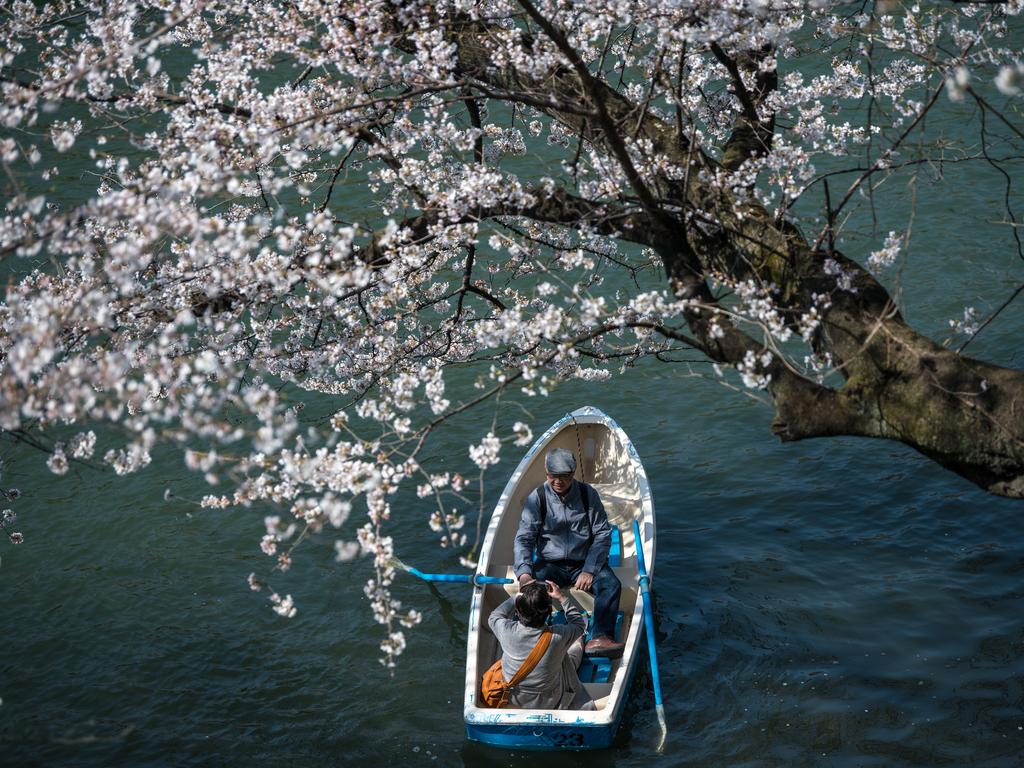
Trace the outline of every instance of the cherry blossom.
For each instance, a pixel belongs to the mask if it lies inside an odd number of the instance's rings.
[[[251,509],[253,545],[269,559],[248,586],[266,590],[276,615],[296,616],[296,599],[270,584],[301,565],[300,544],[311,536],[331,536],[338,566],[364,570],[367,602],[383,629],[382,662],[393,667],[420,615],[394,598],[393,518],[399,509],[474,568],[487,472],[497,471],[503,443],[526,447],[535,429],[508,401],[544,397],[565,380],[603,381],[625,373],[639,360],[702,356],[710,376],[765,392],[781,440],[847,434],[898,439],[997,494],[1024,496],[1024,464],[1011,405],[1020,373],[966,358],[911,329],[888,291],[889,267],[909,258],[911,221],[855,237],[872,204],[904,174],[946,159],[989,165],[1020,148],[1021,57],[1013,42],[1022,2],[936,4],[634,0],[595,4],[569,0],[444,0],[435,3],[226,0],[17,2],[2,16],[0,169],[10,194],[0,217],[0,249],[17,266],[0,308],[0,430],[28,436],[58,477],[77,463],[123,475],[150,470],[158,446],[173,446],[209,488],[199,507]],[[986,391],[985,400],[946,402],[943,424],[979,420],[973,441],[876,414],[882,388],[922,375],[921,356],[945,361],[933,392]],[[458,415],[499,406],[456,457],[435,457],[430,441]],[[979,135],[951,149],[924,131],[933,114],[956,117],[969,108],[985,117]],[[1019,199],[1006,181],[1007,252],[1021,255]],[[1003,311],[980,319],[972,308],[950,326],[974,339]],[[88,172],[64,181],[73,163],[88,163]],[[1009,307],[1020,291],[989,303]]]

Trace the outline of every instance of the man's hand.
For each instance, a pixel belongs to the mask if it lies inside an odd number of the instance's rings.
[[[587,592],[591,592],[594,578],[593,574],[586,572],[581,572],[575,583],[575,588]]]
[[[548,592],[553,601],[557,601],[560,603],[563,599],[563,593],[557,584],[551,580],[546,582]]]
[[[519,576],[519,586],[522,587],[536,580],[532,577],[534,576],[528,573],[524,573]]]

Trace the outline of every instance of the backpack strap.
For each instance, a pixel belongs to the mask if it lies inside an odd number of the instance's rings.
[[[552,631],[548,628],[543,629],[540,637],[530,653],[514,675],[507,683],[507,687],[511,688],[517,685],[530,674],[539,662],[549,647],[552,637]]]

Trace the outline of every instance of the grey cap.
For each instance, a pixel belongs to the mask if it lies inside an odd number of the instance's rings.
[[[545,460],[545,468],[548,473],[555,474],[566,474],[573,473],[576,468],[576,461],[572,452],[563,448],[556,448],[547,453]]]

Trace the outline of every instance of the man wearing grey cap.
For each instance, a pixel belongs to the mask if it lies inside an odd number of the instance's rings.
[[[515,571],[521,586],[537,579],[551,581],[561,587],[570,586],[593,593],[595,597],[592,638],[586,645],[586,655],[612,657],[621,655],[624,644],[615,641],[614,634],[621,584],[607,563],[611,540],[611,528],[598,493],[592,486],[573,480],[577,462],[572,452],[556,447],[545,456],[546,481],[527,497],[514,545]],[[538,556],[535,563],[533,557],[535,546]]]

